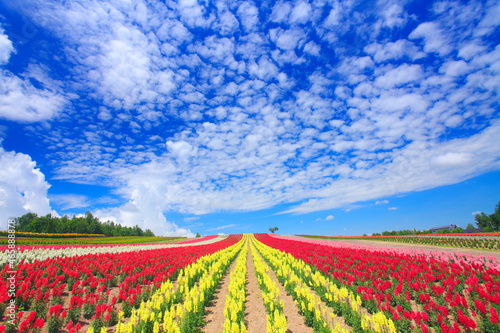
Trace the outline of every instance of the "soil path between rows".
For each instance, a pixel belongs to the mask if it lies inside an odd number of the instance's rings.
[[[346,243],[364,245],[388,248],[396,248],[407,249],[444,252],[451,253],[471,254],[475,256],[479,256],[481,255],[487,257],[491,255],[495,257],[499,263],[500,261],[500,251],[487,251],[463,248],[457,248],[434,246],[427,245],[409,244],[400,243],[392,242],[372,241],[366,240],[344,239],[318,239],[318,240],[325,241],[341,243]],[[304,240],[316,240],[311,238],[303,237],[292,235],[287,235],[282,237]]]
[[[279,281],[275,273],[264,260],[264,264],[269,268],[269,275],[272,280],[277,286],[279,290],[280,295],[280,299],[284,300],[284,314],[287,320],[287,326],[288,328],[287,333],[314,333],[313,329],[305,324],[305,320],[304,316],[300,313],[298,308],[294,301],[292,296],[288,295],[283,285]],[[259,259],[262,259],[261,255],[258,253]],[[264,332],[267,330],[263,330],[259,332]],[[260,287],[258,287],[258,288],[260,292]]]
[[[247,271],[246,280],[247,278],[247,296],[245,304],[245,320],[248,333],[261,333],[267,331],[267,325],[266,310],[265,308],[261,290],[256,275],[256,271],[252,256],[252,251],[248,249],[247,261],[246,265]],[[245,246],[249,246],[250,240],[249,243]]]
[[[229,291],[229,286],[231,273],[235,270],[238,257],[242,254],[240,252],[231,264],[226,272],[214,294],[212,301],[208,304],[205,310],[206,314],[203,320],[206,324],[203,331],[207,333],[220,333],[223,328],[225,319],[224,314],[225,301]]]

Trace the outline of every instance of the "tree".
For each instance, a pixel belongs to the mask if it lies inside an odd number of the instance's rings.
[[[467,229],[475,229],[475,227],[470,223],[469,223],[466,228]]]
[[[19,231],[23,231],[26,232],[28,231],[28,227],[31,222],[38,218],[38,216],[36,213],[32,213],[30,212],[20,217],[18,220]]]
[[[274,228],[269,228],[269,232],[270,231],[273,233],[278,230],[280,229],[277,227],[272,227]]]
[[[197,232],[195,237],[198,238],[200,238],[202,236]]]
[[[475,220],[478,227],[481,228],[491,227],[490,222],[491,224],[491,220],[490,217],[483,212],[480,213],[475,215]]]
[[[455,233],[463,233],[464,231],[462,228],[458,227],[454,229],[450,232]]]

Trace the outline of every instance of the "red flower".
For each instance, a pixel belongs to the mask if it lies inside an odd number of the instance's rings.
[[[490,306],[490,311],[491,315],[490,319],[493,324],[498,323],[498,314],[495,308],[491,307]]]

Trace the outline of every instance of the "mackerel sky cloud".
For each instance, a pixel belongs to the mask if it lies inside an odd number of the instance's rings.
[[[34,211],[40,214],[77,214],[90,210],[101,218],[152,229],[156,234],[179,235],[220,231],[237,232],[244,222],[224,219],[226,214],[271,210],[274,216],[316,215],[309,220],[332,224],[343,221],[336,209],[348,211],[367,202],[390,215],[405,211],[392,197],[458,183],[500,169],[500,45],[500,6],[497,1],[430,1],[425,3],[406,1],[284,1],[273,3],[245,1],[71,1],[28,0],[20,2],[0,1],[0,160],[0,217],[5,225],[8,216]]]

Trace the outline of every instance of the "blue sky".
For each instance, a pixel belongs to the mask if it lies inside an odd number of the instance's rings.
[[[0,1],[0,219],[32,211],[42,214],[79,214],[89,210],[99,217],[151,229],[159,235],[183,235],[266,231],[273,223],[286,233],[358,234],[411,227],[426,228],[451,222],[471,223],[474,211],[492,212],[500,197],[500,130],[499,103],[500,81],[500,6],[497,1],[295,1],[270,3],[246,1],[208,2],[189,0],[176,2],[114,1],[68,1],[28,0],[20,2]]]

